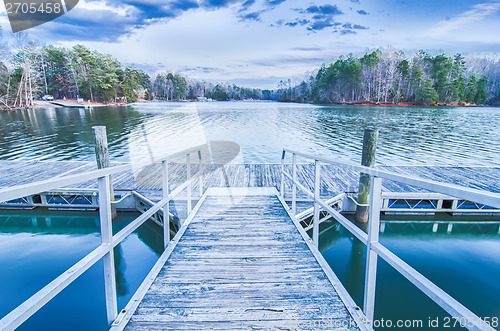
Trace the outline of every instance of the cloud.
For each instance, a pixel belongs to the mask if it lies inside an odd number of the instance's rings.
[[[318,30],[322,30],[328,27],[331,27],[336,26],[342,24],[340,23],[331,21],[333,20],[326,19],[328,20],[317,20],[311,23],[311,25],[307,28],[310,30],[314,31]]]
[[[195,67],[185,67],[181,69],[181,71],[186,72],[196,72],[209,73],[217,72],[221,72],[225,71],[219,68],[211,67],[197,66]]]
[[[309,47],[296,47],[290,48],[290,50],[295,51],[320,51],[324,50],[324,48],[315,46],[311,46]]]
[[[358,10],[357,13],[361,15],[369,15],[367,14],[369,13],[364,10]]]
[[[312,56],[281,56],[277,58],[269,58],[259,59],[251,61],[251,64],[266,67],[273,67],[286,65],[307,64],[316,65],[320,64],[324,61],[324,57]]]
[[[282,20],[277,21],[275,25],[280,26],[284,24],[285,26],[294,27],[298,26],[299,25],[303,26],[308,25],[312,22],[311,21],[306,19],[303,19],[301,20],[298,19],[294,21],[285,22]]]
[[[235,3],[239,2],[241,1],[235,0],[203,0],[200,6],[201,7],[209,9],[217,9],[227,7]]]
[[[288,21],[280,20],[276,21],[276,26],[282,26],[282,25],[290,27],[305,26],[308,31],[313,32],[324,30],[328,28],[332,28],[331,31],[342,34],[355,34],[357,30],[365,30],[369,28],[358,24],[346,23],[337,22],[337,17],[343,15],[344,13],[338,6],[329,4],[323,5],[317,5],[313,3],[304,9],[294,9],[302,15],[303,17]],[[363,13],[368,14],[367,12],[363,11]]]
[[[426,37],[443,37],[447,35],[451,32],[467,25],[473,22],[481,20],[493,14],[497,13],[500,9],[500,2],[496,2],[486,3],[474,5],[471,10],[466,11],[460,15],[440,22],[435,26],[427,31],[424,35]]]
[[[273,7],[277,6],[286,1],[287,0],[266,0],[266,2],[267,6],[272,7]]]
[[[178,17],[187,12],[200,9],[211,11],[239,4],[235,15],[242,21],[260,21],[260,15],[267,10],[271,10],[276,6],[284,2],[286,0],[265,0],[264,10],[249,12],[250,8],[256,4],[256,0],[175,0],[171,1],[153,0],[105,0],[101,1],[81,0],[79,4],[69,13],[54,21],[51,25],[38,28],[38,33],[46,33],[51,34],[44,39],[75,41],[102,41],[106,42],[115,41],[122,36],[126,36],[137,30],[158,22],[165,22]]]
[[[240,16],[241,21],[260,21],[260,12],[252,12]]]
[[[340,31],[340,34],[343,35],[352,34],[356,34],[357,32],[353,30],[349,29],[344,29]]]
[[[95,40],[109,42],[116,41],[119,37],[132,31],[132,28],[137,26],[138,18],[132,15],[118,15],[114,12],[110,10],[89,10],[80,8],[77,12],[73,13],[73,11],[48,24],[43,25],[34,30],[38,34],[44,36],[44,40],[59,40],[76,41]]]
[[[248,9],[257,1],[255,0],[247,0],[243,3],[242,3],[240,11],[243,11]]]
[[[297,11],[310,18],[302,19],[303,20],[298,19],[285,25],[292,26],[296,26],[296,23],[303,25],[307,25],[307,30],[311,31],[315,31],[322,30],[326,28],[336,26],[341,24],[334,21],[334,17],[340,15],[345,14],[336,5],[332,5],[328,4],[320,6],[313,4],[305,9],[300,9]]]
[[[173,9],[181,10],[182,11],[186,11],[190,9],[200,8],[198,2],[194,1],[175,1],[170,3],[170,7]]]
[[[335,5],[332,5],[328,4],[326,5],[319,6],[315,5],[312,5],[305,10],[305,12],[310,13],[318,14],[320,15],[327,16],[340,15],[344,13]]]
[[[356,24],[352,24],[348,22],[348,23],[343,24],[343,26],[342,27],[346,29],[363,29],[361,30],[369,29],[367,27]]]
[[[357,33],[356,30],[365,30],[369,28],[358,24],[354,24],[347,22],[342,25],[342,29],[339,31],[341,35],[351,34],[355,34]]]

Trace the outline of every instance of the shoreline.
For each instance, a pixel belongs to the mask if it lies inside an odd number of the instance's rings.
[[[428,105],[422,104],[400,103],[383,103],[365,102],[359,103],[356,102],[352,103],[335,103],[333,104],[343,105],[366,106],[390,106],[413,107],[478,107],[480,106],[476,104],[461,102],[463,103],[443,104],[434,104]]]
[[[120,103],[112,102],[108,103],[96,102],[88,102],[90,101],[83,102],[79,102],[75,99],[65,99],[67,100],[60,99],[56,99],[52,101],[48,101],[36,100],[34,102],[34,109],[41,108],[60,108],[64,107],[85,108],[92,107],[92,108],[96,107],[117,106],[121,106],[129,104],[122,102]]]
[[[85,108],[110,107],[126,106],[132,104],[138,103],[161,102],[208,102],[206,101],[194,100],[190,99],[184,100],[147,100],[141,99],[132,103],[120,102],[111,102],[107,103],[99,102],[79,102],[75,99],[57,99],[50,101],[34,100],[34,105],[31,109],[61,108],[65,107],[76,108]],[[496,106],[481,105],[466,103],[440,104],[426,105],[422,104],[400,103],[388,103],[364,102],[324,103],[326,104],[307,102],[288,101],[270,100],[223,100],[221,101],[215,100],[212,102],[254,101],[267,102],[265,101],[284,103],[291,103],[308,104],[326,106],[331,106],[335,105],[344,106],[376,106],[399,107],[480,107],[484,106],[489,107],[494,107]],[[2,110],[15,110],[22,109],[17,107],[12,109],[2,107]]]

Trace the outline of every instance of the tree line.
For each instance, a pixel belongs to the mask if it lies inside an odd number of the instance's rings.
[[[281,81],[273,97],[281,101],[328,103],[403,103],[428,105],[441,104],[500,104],[500,61],[495,57],[472,57],[466,58],[460,54],[449,56],[444,54],[432,55],[425,51],[421,51],[409,56],[401,51],[383,51],[379,49],[365,54],[361,57],[356,57],[351,54],[347,56],[340,56],[336,61],[326,65],[322,65],[316,72],[297,84],[292,84],[291,80]]]
[[[152,76],[132,66],[124,66],[112,56],[88,49],[83,45],[76,45],[70,48],[43,45],[27,39],[27,35],[20,33],[15,35],[16,43],[11,48],[5,43],[0,42],[0,104],[4,107],[32,107],[35,100],[49,94],[56,99],[72,99],[81,98],[95,102],[134,102],[141,98],[148,100],[180,100],[206,98],[222,100],[262,99],[261,89],[252,89],[224,83],[215,84],[210,82],[192,80],[178,73],[159,73]]]
[[[83,98],[88,100],[106,102],[113,101],[117,102],[122,101],[135,102],[138,98],[138,92],[148,88],[151,84],[149,76],[141,70],[130,66],[122,66],[120,62],[112,56],[93,51],[82,45],[77,45],[71,48],[57,47],[50,45],[46,46],[27,39],[26,35],[16,34],[16,46],[11,50],[3,43],[3,57],[0,67],[0,86],[1,102],[7,107],[28,107],[33,106],[33,101],[45,95],[52,95],[55,99],[72,98]]]
[[[25,34],[15,34],[16,44],[12,47],[0,41],[0,104],[5,107],[33,107],[33,101],[45,95],[51,95],[57,99],[72,99],[79,98],[100,102],[134,102],[141,98],[148,100],[197,100],[201,99],[226,100],[276,100],[288,102],[337,103],[401,103],[430,105],[439,104],[479,104],[500,105],[500,60],[498,56],[466,57],[460,54],[449,56],[443,54],[433,55],[423,50],[409,56],[402,51],[374,50],[358,58],[351,54],[344,56],[329,64],[325,64],[299,83],[293,83],[290,79],[280,81],[276,90],[265,90],[242,87],[232,84],[193,80],[179,73],[167,72],[150,75],[132,66],[124,66],[112,56],[91,50],[81,44],[69,48],[43,45],[29,40]]]
[[[168,72],[156,74],[152,83],[152,93],[151,97],[160,100],[193,100],[206,98],[220,101],[233,100],[249,100],[247,99],[259,100],[263,98],[263,92],[261,89],[241,87],[234,84],[220,83],[215,84],[211,82],[192,80],[180,74]]]

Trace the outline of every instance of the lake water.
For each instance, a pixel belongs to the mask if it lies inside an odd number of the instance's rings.
[[[97,212],[79,212],[47,211],[39,208],[32,211],[21,212],[0,210],[0,319],[100,245],[100,236],[99,217]],[[104,276],[102,262],[99,262],[88,270],[21,326],[18,330],[107,330],[107,323],[104,292]],[[115,248],[115,260],[118,302],[119,309],[123,308],[133,295],[163,251],[162,230],[156,225],[148,221]],[[120,213],[118,219],[113,222],[114,234],[119,231],[138,215],[137,213]]]
[[[432,233],[432,224],[423,224],[418,221],[451,220],[450,215],[441,215],[424,217],[418,216],[392,216],[382,216],[382,220],[414,222],[404,225],[386,222],[385,232],[380,237],[381,243],[410,265],[480,317],[486,317],[491,321],[496,318],[496,330],[500,329],[500,256],[500,238],[498,224],[488,224],[473,223],[455,226],[452,233],[447,233],[446,223],[439,227],[436,233]],[[407,321],[422,321],[423,328],[405,328],[420,330],[437,330],[429,327],[429,320],[439,322],[439,329],[461,329],[458,324],[453,328],[454,320],[449,320],[450,316],[442,309],[379,257],[378,261],[375,313],[375,318],[379,323],[382,319],[391,321],[394,329],[398,320]],[[365,259],[366,251],[364,245],[341,226],[337,225],[325,231],[320,238],[320,251],[358,305],[363,306]],[[452,219],[481,222],[485,220],[500,222],[500,217],[462,217],[456,216]],[[384,328],[377,329],[390,329],[386,323]],[[445,327],[447,321],[449,327]]]
[[[241,147],[240,161],[257,163],[264,162],[278,163],[282,147],[359,162],[362,136],[364,127],[377,127],[380,131],[377,161],[383,164],[414,164],[500,166],[500,108],[436,108],[414,107],[328,106],[264,102],[184,103],[154,103],[90,109],[72,109],[64,108],[0,112],[0,160],[94,160],[91,126],[106,125],[112,160],[127,161],[161,152],[179,150],[212,140],[227,140],[237,142]],[[0,318],[100,244],[97,213],[50,212],[37,209],[30,213],[0,211]],[[398,255],[481,317],[500,318],[500,236],[497,228],[477,227],[449,234],[443,229],[435,233],[418,226],[405,229],[394,226],[381,235],[381,241]],[[21,330],[67,330],[105,330],[106,324],[102,263],[98,263],[22,326]],[[422,320],[425,326],[430,316],[439,318],[442,326],[446,314],[384,262],[379,262],[377,289],[376,318]],[[161,232],[154,224],[146,224],[124,241],[116,252],[118,299],[119,308],[124,307],[162,251]],[[320,247],[324,256],[358,304],[362,306],[364,274],[364,247],[340,227],[333,227],[321,236]],[[136,214],[124,213],[115,225],[115,232],[128,223]]]
[[[75,109],[63,108],[0,112],[0,159],[45,160],[94,160],[91,126],[106,125],[111,156],[116,160],[128,161],[145,146],[152,151],[179,150],[197,145],[209,140],[229,140],[241,145],[241,161],[256,163],[265,162],[278,163],[282,147],[359,162],[363,131],[367,127],[375,127],[380,131],[377,161],[383,164],[419,164],[452,165],[500,166],[500,109],[488,107],[474,108],[468,107],[446,108],[361,106],[325,106],[268,102],[216,102],[212,103],[194,102],[153,102],[136,104],[124,107],[108,107],[89,109]]]
[[[384,245],[481,317],[500,317],[500,257],[500,239],[497,225],[480,225],[456,227],[451,234],[446,233],[446,227],[439,228],[437,233],[432,232],[432,226],[417,224],[423,218],[412,216],[403,219],[416,222],[406,227],[386,224],[385,232],[381,234],[381,241]],[[16,212],[0,211],[0,317],[6,314],[99,245],[100,241],[98,214],[93,212],[49,212],[39,209],[29,212]],[[18,329],[23,330],[69,330],[82,331],[107,329],[102,263],[97,263]],[[379,260],[376,299],[376,319],[390,320],[395,324],[398,320],[421,321],[425,326],[429,319],[439,319],[441,326],[445,321],[446,313],[383,261]],[[130,236],[115,250],[117,274],[118,309],[124,307],[162,252],[162,231],[154,224],[146,223]],[[322,223],[322,233],[320,237],[320,251],[359,306],[363,305],[363,294],[365,258],[365,247],[337,223]],[[133,213],[122,213],[114,226],[115,233],[125,226],[137,214]],[[382,219],[401,220],[398,216],[387,216]],[[444,220],[442,216],[423,220]],[[500,222],[500,217],[485,219]]]

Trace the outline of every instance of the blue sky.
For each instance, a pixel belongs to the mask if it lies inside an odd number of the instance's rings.
[[[197,79],[233,82],[244,86],[268,88],[275,88],[280,79],[293,78],[298,80],[324,63],[329,63],[340,55],[352,52],[357,55],[378,47],[401,49],[409,53],[421,49],[437,52],[441,50],[450,54],[457,52],[468,54],[499,53],[500,47],[500,1],[424,0],[350,0],[328,1],[266,0],[124,0],[80,0],[77,6],[65,15],[49,23],[27,30],[31,38],[45,42],[68,47],[78,43],[112,55],[123,63],[134,64],[149,71],[176,71]],[[4,33],[10,31],[4,7],[0,20]]]

